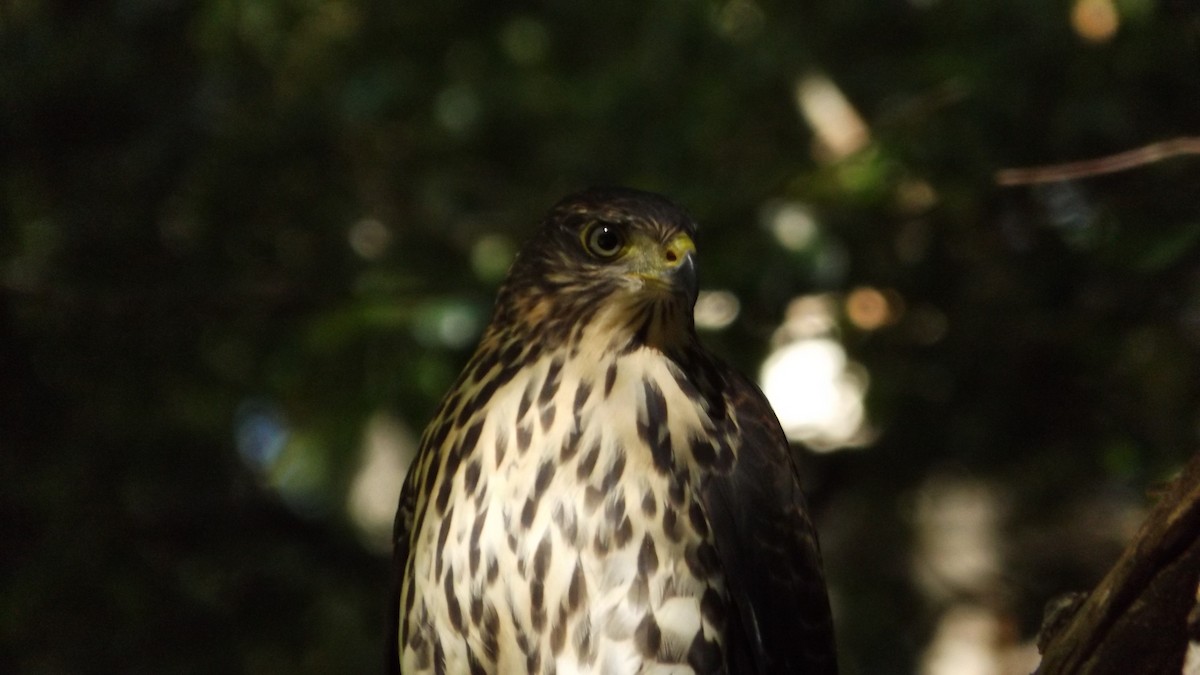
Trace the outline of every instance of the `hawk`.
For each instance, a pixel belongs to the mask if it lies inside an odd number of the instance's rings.
[[[697,297],[695,223],[679,208],[661,196],[628,189],[593,189],[565,198],[551,210],[538,233],[520,250],[501,289],[482,340],[427,428],[401,494],[394,530],[396,586],[389,635],[389,670],[414,675],[429,673],[775,673],[823,675],[836,673],[832,623],[818,545],[788,443],[764,396],[751,381],[704,350],[695,333],[692,308]]]

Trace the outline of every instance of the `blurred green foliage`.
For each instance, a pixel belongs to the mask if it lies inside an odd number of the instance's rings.
[[[1200,6],[1181,0],[1118,1],[1115,35],[1092,43],[1071,28],[1071,2],[708,2],[388,3],[365,0],[111,0],[93,3],[17,0],[0,7],[0,466],[4,536],[0,669],[6,672],[371,672],[380,663],[388,560],[361,540],[344,508],[368,418],[383,409],[418,431],[470,350],[507,257],[558,197],[589,184],[621,183],[671,194],[702,222],[703,286],[732,290],[742,303],[738,321],[704,339],[745,370],[755,373],[792,297],[869,286],[890,290],[905,310],[879,331],[842,323],[841,340],[870,375],[868,410],[878,438],[865,449],[803,459],[825,544],[847,673],[911,673],[946,603],[923,595],[911,572],[918,504],[931,476],[967,476],[1001,495],[1003,573],[979,601],[1011,615],[1016,635],[1030,637],[1048,596],[1090,586],[1113,558],[1121,537],[1078,515],[1106,505],[1135,504],[1195,449],[1200,419],[1200,163],[1183,157],[1112,175],[1030,188],[997,188],[996,169],[1093,157],[1196,131],[1200,115]],[[825,161],[794,100],[798,80],[823,72],[857,108],[871,132],[867,147],[839,161]],[[813,245],[789,251],[764,226],[771,203],[802,203],[819,225]],[[288,466],[265,470],[281,429],[263,428],[245,461],[237,448],[247,409],[286,430]]]

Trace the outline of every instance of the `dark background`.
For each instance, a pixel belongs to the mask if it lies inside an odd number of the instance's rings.
[[[18,673],[362,673],[379,669],[387,579],[386,533],[404,455],[470,351],[510,254],[558,197],[590,184],[625,184],[670,194],[700,221],[702,287],[731,292],[741,305],[733,324],[701,334],[713,349],[753,374],[772,351],[804,339],[834,339],[848,352],[850,380],[865,387],[868,426],[849,450],[828,439],[797,445],[825,549],[846,674],[1027,672],[1043,603],[1058,593],[1092,587],[1137,525],[1154,491],[1196,448],[1200,411],[1200,157],[1177,157],[1125,172],[1036,186],[998,187],[995,170],[1092,158],[1196,132],[1200,125],[1200,5],[1189,0],[728,2],[681,0],[519,3],[232,0],[13,1],[0,5],[0,583],[0,671]],[[826,77],[857,110],[867,132],[841,152],[797,108],[798,83]],[[797,297],[815,301],[831,324],[796,328]],[[803,215],[799,241],[776,236],[782,207]]]

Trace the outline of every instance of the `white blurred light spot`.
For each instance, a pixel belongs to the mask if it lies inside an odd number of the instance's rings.
[[[1182,671],[1182,675],[1200,675],[1200,636],[1193,635],[1189,641],[1185,655],[1185,659]],[[1193,608],[1193,612],[1197,611],[1194,607],[1200,607],[1200,587],[1198,587],[1195,596],[1196,603]]]
[[[726,327],[733,323],[740,312],[740,303],[736,295],[729,291],[724,290],[700,291],[695,305],[694,314],[696,327],[701,329],[718,330]]]
[[[444,344],[454,347],[466,347],[476,335],[478,327],[478,322],[473,312],[464,307],[451,307],[442,313],[438,326],[439,337]]]
[[[416,452],[416,439],[409,429],[393,416],[378,412],[368,420],[365,431],[361,465],[348,493],[347,502],[348,513],[368,544],[380,551],[390,550],[393,519],[399,494],[408,468]]]
[[[798,339],[824,336],[832,332],[836,325],[836,305],[832,296],[825,294],[815,294],[795,298],[788,304],[784,322],[777,333],[777,338],[782,342]]]
[[[810,338],[789,343],[773,352],[763,364],[761,372],[762,388],[789,438],[803,442],[817,450],[832,450],[862,443],[864,434],[863,398],[866,388],[865,376],[848,362],[842,346],[831,338]]]
[[[391,232],[382,222],[374,218],[364,218],[350,226],[348,233],[348,242],[352,250],[361,257],[368,260],[375,260],[383,255],[391,242]]]
[[[457,349],[469,346],[478,336],[481,326],[480,315],[476,308],[466,303],[449,302],[434,304],[420,311],[413,325],[414,337],[424,345],[446,347]]]
[[[780,245],[791,251],[802,251],[810,247],[816,239],[818,232],[817,222],[810,209],[801,204],[790,202],[774,202],[765,206],[764,219],[767,227]]]
[[[931,642],[922,655],[919,670],[920,675],[1026,675],[1036,670],[1041,660],[1034,642],[1018,643],[1014,619],[987,607],[968,603],[957,603],[941,615]]]
[[[938,476],[927,482],[919,492],[915,508],[916,547],[913,574],[926,594],[937,600],[945,600],[965,593],[983,596],[995,590],[1000,572],[997,498],[986,485],[978,481],[942,476]]]
[[[964,608],[960,607],[947,612],[939,623],[936,635],[924,657],[921,672],[925,675],[1000,675],[989,647],[995,640],[998,629],[997,622],[990,612],[980,608]]]
[[[870,134],[867,125],[843,93],[832,80],[823,74],[813,73],[802,78],[796,83],[794,93],[796,104],[801,114],[816,136],[822,155],[833,161],[841,160],[864,148],[870,141]]]

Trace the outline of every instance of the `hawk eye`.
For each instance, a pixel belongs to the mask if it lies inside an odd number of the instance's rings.
[[[622,250],[625,242],[624,231],[619,227],[609,223],[596,223],[587,229],[584,234],[584,240],[585,246],[589,253],[598,258],[607,259],[614,257]]]

